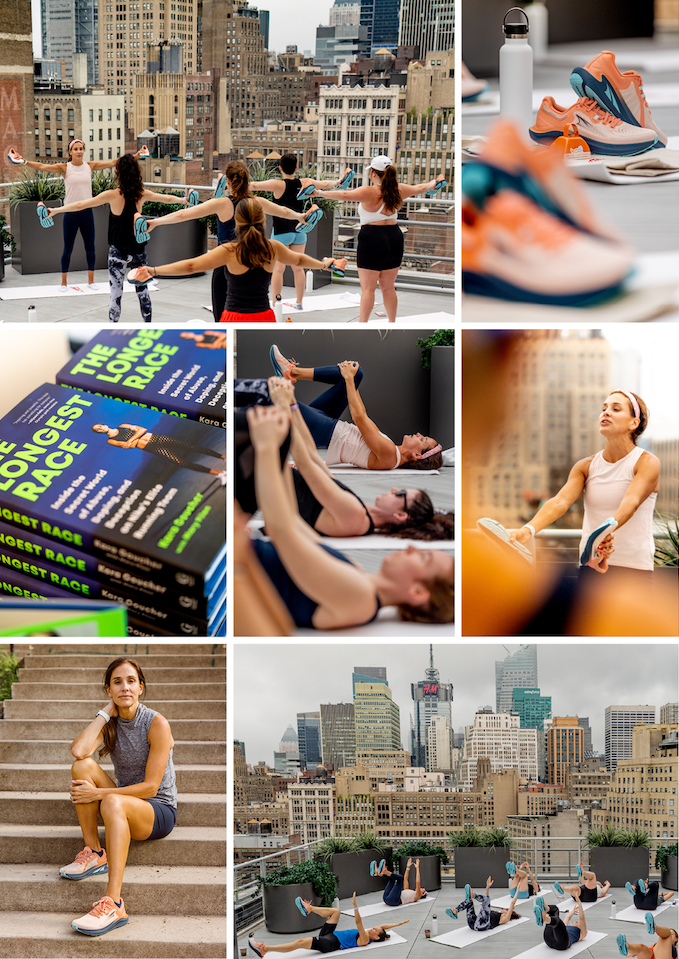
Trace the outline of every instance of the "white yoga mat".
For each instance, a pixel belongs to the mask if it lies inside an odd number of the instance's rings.
[[[513,959],[553,959],[555,951],[548,946],[543,942],[529,950],[518,955]],[[594,944],[607,936],[607,934],[588,931],[586,938],[570,946],[568,950],[569,957],[589,948]]]
[[[412,315],[401,317],[409,322],[416,321],[421,321],[427,323],[434,323],[438,325],[440,323],[447,323],[453,321],[455,318],[454,314],[446,312],[438,312],[435,313]],[[451,301],[453,297],[453,293],[451,291]]]
[[[394,476],[396,470],[368,470],[351,465],[345,464],[332,465],[326,464],[331,471],[339,476],[346,475],[364,475],[368,474],[373,475],[389,475]],[[418,470],[418,475],[438,474],[440,470],[434,469],[429,470]]]
[[[435,901],[437,897],[435,896],[427,895],[427,897],[421,899],[416,902],[394,906],[390,906],[382,902],[359,907],[359,913],[362,919],[378,914],[387,912],[391,913],[395,911]],[[341,909],[343,914],[352,917],[354,916],[354,909]]]
[[[570,898],[558,901],[559,912],[570,912],[576,905],[574,898],[569,897]],[[596,902],[583,902],[582,907],[584,911],[594,906],[611,898],[611,893],[599,898]]]
[[[47,286],[25,287],[4,289],[0,286],[0,299],[7,300],[53,298],[64,298],[74,296],[97,296],[102,295],[109,296],[109,283],[98,283],[99,290],[95,291],[87,289],[87,284],[77,285],[70,285],[66,291],[60,292],[59,286]],[[136,287],[124,280],[123,293],[131,293],[136,291]],[[151,291],[158,291],[158,284],[152,280],[147,287]]]
[[[540,887],[540,891],[536,895],[526,899],[516,899],[515,910],[519,905],[534,904],[538,896],[544,896],[552,893],[551,887],[544,887]],[[511,894],[495,900],[491,900],[491,905],[500,908],[507,908],[511,905],[513,894]]]
[[[387,549],[391,550],[406,549],[411,545],[417,548],[445,550],[454,551],[454,541],[449,540],[428,542],[420,540],[396,537],[391,537],[379,534],[372,534],[365,536],[339,537],[323,537],[322,544],[337,549]],[[265,524],[262,519],[250,519],[247,524],[247,528],[262,530]]]
[[[408,941],[391,930],[389,933],[390,938],[382,942],[371,942],[365,946],[352,948],[340,951],[342,956],[352,955],[358,953],[364,954],[378,948],[407,942]],[[285,954],[292,959],[318,959],[319,954],[316,950],[298,949]],[[255,953],[248,948],[247,955],[252,959],[256,959]],[[280,955],[277,953],[270,953],[270,955]],[[255,935],[255,941],[259,941]],[[309,935],[314,935],[312,931]]]
[[[632,905],[618,912],[615,919],[618,920],[643,924],[645,921],[645,916],[646,910],[641,910]],[[659,906],[651,913],[654,917],[671,907],[674,903],[671,899]]]
[[[518,919],[485,931],[478,931],[470,929],[466,924],[460,928],[436,937],[432,937],[432,941],[460,948],[474,944],[482,940],[500,933],[510,928],[529,921],[529,917],[522,917]],[[464,921],[463,913],[460,913],[460,920]]]
[[[298,628],[295,635],[312,637],[316,638],[327,637],[335,639],[361,637],[376,638],[374,637],[419,639],[428,638],[439,641],[455,637],[455,627],[454,623],[444,624],[428,624],[404,622],[399,619],[396,607],[391,606],[380,609],[377,619],[371,623],[361,626],[335,630],[318,630],[303,628]]]
[[[361,293],[345,292],[339,293],[305,297],[303,301],[303,310],[297,310],[295,305],[296,301],[294,297],[282,300],[283,313],[293,317],[307,313],[343,309],[360,308]],[[375,302],[375,308],[382,304],[381,294],[376,293]]]

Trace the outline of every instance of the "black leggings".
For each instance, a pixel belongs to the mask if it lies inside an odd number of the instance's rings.
[[[228,288],[228,281],[225,270],[223,266],[219,266],[213,270],[211,286],[212,298],[212,309],[215,322],[219,322],[225,307],[226,299]]]
[[[570,948],[571,943],[566,925],[560,917],[558,907],[551,904],[548,908],[550,914],[551,922],[545,924],[543,937],[546,945],[551,948],[560,951],[564,951]]]
[[[77,212],[63,213],[63,232],[64,246],[61,261],[61,273],[67,273],[69,269],[71,256],[78,231],[82,234],[87,260],[87,267],[89,271],[94,271],[96,258],[95,245],[95,230],[93,213],[92,209],[87,209]]]
[[[659,882],[653,881],[646,884],[647,888],[646,894],[642,894],[638,891],[634,896],[634,905],[639,909],[649,911],[653,911],[657,909],[659,902]],[[638,890],[639,888],[639,879],[636,884]]]

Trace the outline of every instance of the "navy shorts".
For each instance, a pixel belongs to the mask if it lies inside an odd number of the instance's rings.
[[[148,839],[160,839],[165,837],[170,834],[176,824],[177,809],[155,799],[145,799],[153,808],[155,816],[154,825],[151,833]]]
[[[567,930],[571,946],[580,940],[581,931],[579,927],[574,925],[567,925]]]

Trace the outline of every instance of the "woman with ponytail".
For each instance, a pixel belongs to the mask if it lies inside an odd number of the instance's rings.
[[[429,182],[416,186],[398,183],[396,169],[388,156],[382,155],[373,158],[367,169],[369,184],[355,189],[326,191],[317,189],[312,195],[332,199],[358,201],[358,211],[361,227],[358,238],[357,265],[362,294],[361,298],[359,323],[368,322],[374,303],[375,293],[378,283],[382,292],[384,305],[390,323],[395,323],[398,301],[394,284],[402,261],[404,245],[403,235],[397,223],[397,214],[405,199],[418,195],[435,188],[436,184],[444,179],[443,173]]]
[[[234,161],[227,165],[224,176],[226,181],[227,193],[190,208],[148,221],[149,231],[159,226],[170,225],[190,219],[196,219],[213,214],[217,215],[218,240],[219,244],[227,244],[236,238],[235,217],[235,206],[240,200],[252,196],[248,168],[242,161]],[[224,268],[220,265],[213,270],[212,279],[212,307],[215,322],[219,322],[225,307],[227,292],[227,278]],[[304,222],[308,214],[299,213],[260,197],[258,201],[266,214]]]
[[[280,242],[267,240],[265,229],[265,218],[262,200],[248,197],[236,202],[235,213],[236,238],[199,257],[151,268],[144,266],[129,277],[136,283],[143,283],[156,276],[171,276],[193,274],[220,267],[225,271],[228,287],[226,304],[219,322],[275,322],[275,315],[269,304],[269,289],[276,259],[289,265],[319,270],[329,270],[335,262],[346,264],[329,257],[321,261],[290,250]]]
[[[73,758],[70,798],[75,807],[85,846],[72,862],[59,870],[60,876],[74,881],[97,875],[108,875],[106,891],[89,913],[73,922],[71,927],[89,936],[99,936],[127,923],[128,919],[121,893],[123,875],[131,839],[139,841],[164,838],[174,829],[177,809],[177,793],[172,753],[174,742],[168,720],[139,701],[147,689],[141,667],[132,659],[118,658],[108,666],[103,683],[108,702],[71,745]],[[110,754],[117,785],[91,756],[98,748],[100,760]],[[104,821],[107,848],[102,850],[98,831],[98,817]]]

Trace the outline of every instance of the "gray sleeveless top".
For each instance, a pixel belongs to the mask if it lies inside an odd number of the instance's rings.
[[[110,755],[113,763],[118,786],[122,787],[144,782],[146,765],[150,749],[148,734],[150,726],[157,712],[140,703],[133,720],[116,719],[117,729],[116,744]],[[170,750],[167,764],[157,794],[152,798],[177,809],[177,793],[175,772],[173,762],[173,750]]]

